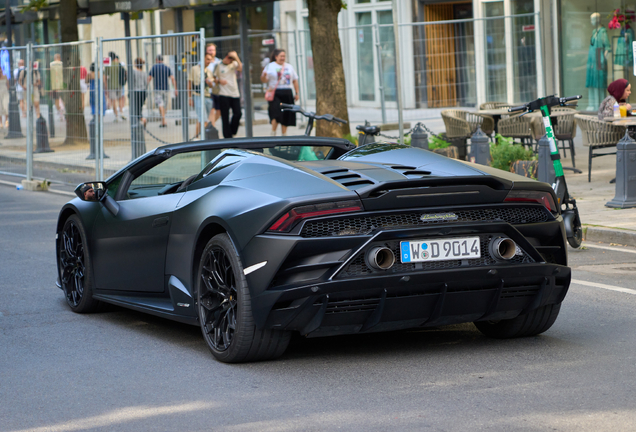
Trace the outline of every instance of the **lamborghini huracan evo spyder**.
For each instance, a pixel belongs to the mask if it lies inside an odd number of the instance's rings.
[[[487,336],[503,338],[537,335],[552,327],[570,283],[564,226],[551,186],[493,168],[450,159],[422,149],[382,141],[357,148],[344,139],[307,137],[270,137],[186,143],[160,147],[133,161],[105,181],[79,184],[76,197],[62,208],[57,226],[58,282],[73,312],[92,312],[102,301],[199,326],[212,353],[219,361],[236,362],[272,359],[284,353],[293,331],[309,337],[384,331],[471,322]]]

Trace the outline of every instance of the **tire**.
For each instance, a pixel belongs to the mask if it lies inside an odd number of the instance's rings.
[[[478,330],[488,337],[503,339],[533,336],[540,334],[546,331],[553,325],[559,314],[561,303],[556,304],[547,305],[525,314],[512,319],[496,321],[479,321],[474,323]]]
[[[78,215],[72,215],[65,221],[58,244],[58,273],[67,304],[75,313],[87,313],[95,311],[99,305],[99,301],[93,299],[93,283],[92,264],[87,246],[85,230]]]
[[[211,352],[217,360],[227,363],[233,363],[274,359],[281,356],[289,344],[290,336],[289,331],[260,329],[256,328],[251,311],[251,297],[239,256],[228,234],[219,234],[212,238],[205,247],[198,267],[196,288],[197,292],[197,305],[198,316],[203,336]]]

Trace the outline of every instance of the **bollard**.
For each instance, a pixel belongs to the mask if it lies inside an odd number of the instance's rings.
[[[428,139],[428,135],[422,127],[420,123],[418,123],[415,128],[412,132],[411,137],[411,146],[424,149],[429,151]]]
[[[554,184],[556,180],[556,176],[550,150],[550,142],[545,134],[538,142],[538,180],[544,182],[549,183],[550,185]]]
[[[36,149],[33,153],[38,153],[53,152],[53,150],[49,147],[48,132],[47,124],[45,119],[41,115],[36,121]]]
[[[89,154],[85,160],[94,160],[96,151],[97,139],[97,133],[95,121],[95,116],[89,122],[89,135],[90,149]],[[104,153],[102,158],[109,158],[109,156]]]
[[[89,154],[86,160],[94,160],[95,158],[96,143],[97,141],[96,132],[95,117],[93,117],[89,122],[89,132],[90,150]]]
[[[489,165],[491,161],[490,146],[489,139],[487,135],[483,133],[483,132],[479,126],[476,131],[471,137],[471,144],[470,161],[474,163],[485,165]]]
[[[636,207],[636,143],[629,135],[627,131],[625,136],[617,143],[615,197],[604,205],[607,207],[614,208],[631,208]]]
[[[131,144],[131,161],[146,153],[145,137],[145,133],[143,125],[138,116],[134,115],[131,118],[131,135],[132,139]]]

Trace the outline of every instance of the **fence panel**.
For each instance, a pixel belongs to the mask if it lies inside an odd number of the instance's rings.
[[[101,138],[104,155],[103,165],[105,177],[123,166],[131,160],[162,145],[202,139],[201,121],[207,122],[204,96],[198,89],[204,88],[203,75],[199,66],[202,60],[201,33],[181,33],[165,35],[101,40],[100,74],[103,78]]]
[[[26,47],[12,47],[10,48],[2,48],[0,53],[0,172],[11,175],[26,176],[27,172],[26,109],[26,90],[18,84],[18,76],[25,65],[26,59]]]

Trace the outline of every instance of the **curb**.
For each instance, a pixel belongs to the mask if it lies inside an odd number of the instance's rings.
[[[55,194],[73,197],[77,196],[76,195],[76,194],[72,192],[62,191],[49,188],[47,191],[36,191],[39,192],[47,192]],[[16,187],[21,185],[21,183],[15,183],[7,181],[1,180],[0,179],[0,184],[9,186]]]
[[[592,242],[612,243],[629,246],[636,247],[636,231],[615,229],[600,227],[584,227],[584,240]]]

